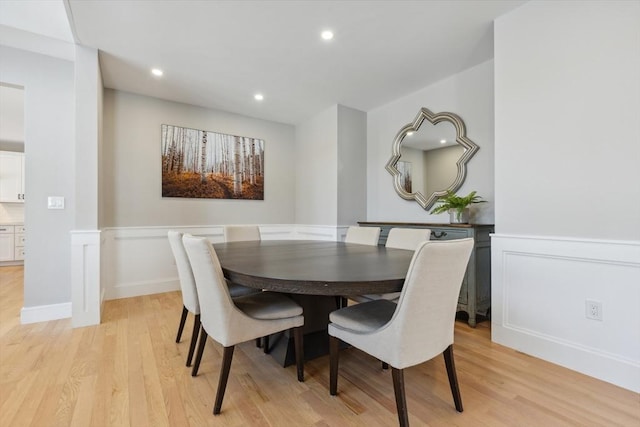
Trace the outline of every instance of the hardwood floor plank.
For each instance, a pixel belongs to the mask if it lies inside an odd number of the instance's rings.
[[[212,413],[221,360],[221,346],[211,339],[207,341],[199,375],[193,378],[185,364],[189,340],[175,344],[175,334],[182,305],[180,293],[174,292],[105,302],[102,324],[73,330],[69,319],[21,326],[19,319],[22,302],[22,267],[0,267],[0,426],[118,426],[226,427],[251,426],[383,427],[398,425],[390,371],[383,371],[377,360],[355,349],[341,350],[337,396],[330,396],[328,356],[305,362],[305,383],[296,381],[295,367],[282,368],[252,342],[237,345],[221,414],[215,417]],[[462,322],[455,322],[455,361],[465,410],[462,414],[455,411],[443,359],[439,357],[406,370],[405,378],[409,417],[412,426],[452,426],[523,427],[604,426],[640,427],[640,395],[490,342],[490,322],[483,321],[475,329]],[[189,316],[185,330],[191,330],[193,316]]]

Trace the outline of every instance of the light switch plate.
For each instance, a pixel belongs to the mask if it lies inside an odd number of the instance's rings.
[[[49,196],[48,199],[48,206],[47,204],[48,209],[64,209],[64,201],[65,203],[64,197],[60,196]]]

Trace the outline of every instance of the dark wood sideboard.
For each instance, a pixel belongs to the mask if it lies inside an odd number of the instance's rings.
[[[358,222],[360,226],[380,227],[381,231],[378,245],[385,245],[390,228],[396,227],[407,228],[427,228],[431,230],[431,240],[450,240],[470,237],[474,238],[475,243],[463,281],[458,302],[458,311],[468,313],[468,325],[476,327],[476,318],[478,314],[486,317],[490,317],[491,291],[491,244],[490,233],[494,233],[494,224],[441,224],[419,223],[383,222]]]

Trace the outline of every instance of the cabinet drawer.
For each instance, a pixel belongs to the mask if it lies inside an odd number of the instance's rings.
[[[16,247],[15,250],[15,260],[24,260],[25,256],[25,251],[24,247]]]
[[[468,237],[468,233],[466,230],[449,228],[445,229],[433,228],[431,230],[431,235],[430,240],[447,240],[460,239]]]
[[[25,241],[25,237],[24,234],[20,234],[16,233],[15,236],[15,246],[18,247],[24,246]]]
[[[0,225],[0,234],[13,234],[15,229],[14,226],[4,225]]]
[[[15,233],[25,233],[26,231],[26,229],[24,225],[17,225],[19,226],[15,226]]]

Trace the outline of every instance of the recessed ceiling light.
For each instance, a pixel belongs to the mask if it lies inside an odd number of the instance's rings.
[[[441,145],[442,144],[445,144],[447,142],[446,139],[444,139],[440,140]]]
[[[162,70],[157,68],[153,68],[151,71],[152,74],[159,77],[163,75],[163,71]]]
[[[321,33],[321,37],[325,40],[331,40],[334,36],[333,32],[329,30],[326,30]]]
[[[265,98],[264,97],[262,94],[258,93],[259,94],[255,94],[254,97],[255,100],[261,101]]]
[[[407,136],[412,136],[414,132],[407,132]]]

